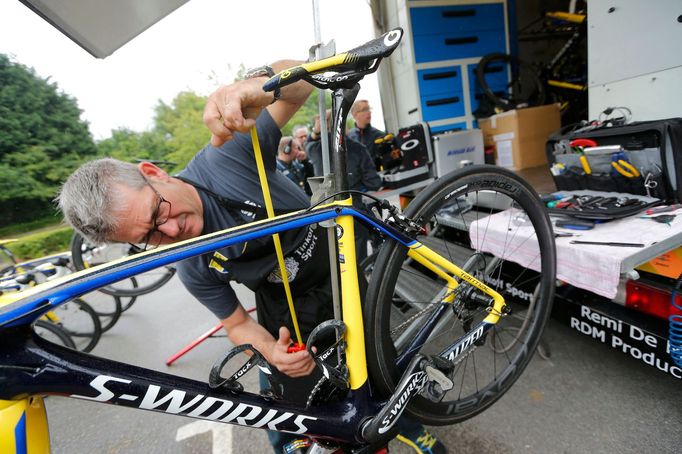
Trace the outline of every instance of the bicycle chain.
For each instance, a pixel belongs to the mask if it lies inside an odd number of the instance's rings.
[[[429,311],[435,310],[435,304],[443,304],[442,301],[438,303],[427,303],[427,307],[418,312],[399,325],[395,327],[390,331],[390,335],[396,334],[399,330],[401,328],[405,326],[413,321],[417,319]],[[443,299],[447,298],[450,293],[447,293]]]

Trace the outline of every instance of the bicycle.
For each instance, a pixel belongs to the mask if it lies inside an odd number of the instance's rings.
[[[519,39],[523,41],[569,37],[547,62],[526,63],[512,55],[501,53],[491,53],[482,57],[475,70],[476,81],[489,103],[498,111],[506,111],[520,107],[529,107],[542,105],[546,103],[559,103],[564,124],[574,124],[587,117],[587,73],[586,68],[587,16],[581,13],[547,12],[540,18],[519,31]],[[488,116],[495,113],[484,108],[478,113],[482,116]],[[507,82],[507,74],[511,78]]]
[[[359,87],[358,82],[394,51],[403,36],[399,28],[345,53],[306,63],[277,74],[263,86],[267,92],[302,79],[319,88],[332,90],[332,125],[336,188],[308,209],[258,221],[144,252],[114,263],[107,263],[35,288],[0,307],[0,400],[2,421],[19,421],[26,414],[26,427],[47,427],[37,407],[41,407],[35,395],[59,393],[82,399],[304,435],[313,439],[315,452],[337,449],[349,452],[370,452],[395,436],[395,422],[404,412],[427,424],[451,424],[478,414],[499,399],[519,376],[531,358],[549,314],[554,292],[555,264],[554,239],[547,214],[531,187],[511,172],[491,166],[468,166],[436,181],[417,196],[404,213],[379,200],[389,214],[382,220],[353,207],[346,180],[343,125]],[[309,335],[306,347],[325,376],[311,393],[306,406],[288,402],[272,378],[270,366],[251,345],[236,346],[214,365],[206,383],[91,356],[49,344],[31,333],[31,321],[67,299],[189,257],[314,223],[334,229],[341,296],[340,319],[323,322]],[[359,291],[353,224],[357,221],[382,232],[386,239],[376,262],[364,304]],[[255,366],[265,372],[271,387],[259,395],[243,391],[239,379]],[[509,254],[526,256],[530,250],[532,269],[514,264]],[[314,352],[313,348],[325,334],[334,338],[332,345]],[[502,245],[493,242],[492,223],[502,227]],[[235,366],[235,357],[241,352],[251,352],[248,362]],[[0,440],[15,440],[5,423]],[[522,323],[507,315],[518,310]],[[254,150],[258,149],[254,128]],[[530,287],[530,297],[522,289]]]
[[[44,314],[38,324],[41,333],[51,339],[56,339],[63,345],[85,352],[89,352],[97,345],[103,331],[98,314],[89,303],[80,298],[74,299]],[[21,292],[38,284],[70,273],[68,267],[69,260],[65,254],[59,254],[18,264],[12,253],[4,245],[0,244],[0,254],[12,265],[5,268],[0,279],[0,295],[10,292]]]

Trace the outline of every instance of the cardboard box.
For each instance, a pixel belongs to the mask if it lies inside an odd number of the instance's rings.
[[[496,163],[501,166],[517,170],[539,166],[547,164],[545,144],[550,135],[560,130],[561,126],[559,103],[541,106],[512,110],[483,119],[478,120],[479,128],[483,131],[484,141],[486,148],[494,146],[496,150]]]

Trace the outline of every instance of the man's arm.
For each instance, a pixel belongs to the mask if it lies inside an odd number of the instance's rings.
[[[247,132],[256,123],[256,119],[263,108],[267,108],[273,119],[280,128],[284,126],[294,114],[305,102],[312,91],[312,86],[306,82],[300,81],[282,88],[279,100],[273,104],[274,93],[263,91],[262,87],[268,79],[267,75],[255,78],[238,81],[232,84],[220,87],[209,96],[203,115],[204,122],[212,133],[211,144],[217,147],[230,140],[236,132]],[[287,60],[281,60],[270,65],[275,73],[303,63],[299,61]]]
[[[248,343],[262,353],[266,360],[281,372],[292,377],[300,377],[309,375],[315,369],[315,364],[306,350],[293,353],[286,353],[291,341],[290,333],[287,328],[281,327],[279,333],[279,339],[275,340],[269,332],[252,318],[248,314],[240,304],[233,314],[221,321],[231,342],[237,345]]]

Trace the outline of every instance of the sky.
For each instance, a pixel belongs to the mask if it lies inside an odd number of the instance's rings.
[[[190,90],[206,96],[220,84],[231,82],[241,63],[247,68],[260,66],[280,59],[306,59],[309,47],[314,43],[314,36],[312,0],[250,0],[237,2],[233,0],[191,0],[104,59],[96,59],[17,0],[1,0],[0,5],[0,52],[9,55],[14,61],[33,68],[40,77],[56,82],[61,91],[75,98],[83,113],[81,118],[89,122],[91,132],[97,141],[109,137],[112,129],[125,127],[139,132],[150,128],[153,122],[153,109],[159,100],[169,104],[178,92]],[[320,26],[323,43],[335,39],[337,52],[344,52],[375,37],[368,0],[346,0],[342,2],[320,0]],[[376,73],[362,80],[359,98],[368,99],[373,107],[373,125],[383,128],[383,121]]]

